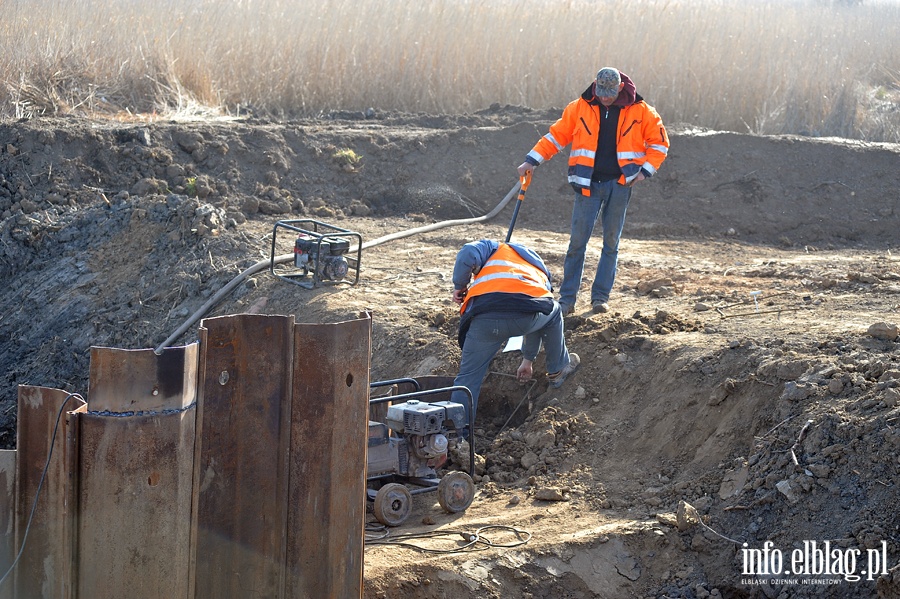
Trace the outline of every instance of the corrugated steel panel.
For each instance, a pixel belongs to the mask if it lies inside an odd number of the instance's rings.
[[[362,596],[365,502],[366,453],[371,335],[371,318],[367,313],[357,320],[333,324],[299,324],[295,327],[289,500],[286,597],[345,599]]]
[[[5,574],[15,558],[18,549],[15,545],[15,492],[16,470],[16,450],[0,450],[0,565],[0,577]],[[9,577],[0,587],[0,599],[13,599],[12,573]]]
[[[118,599],[129,596],[144,599],[168,599],[188,597],[188,587],[196,386],[199,350],[197,344],[166,349],[158,356],[151,350],[123,350],[92,347],[88,413],[77,415],[78,474],[75,495],[78,517],[76,532],[75,561],[77,569],[76,597],[80,599]]]
[[[97,347],[91,347],[89,391],[90,412],[108,411],[122,413],[134,411],[150,412],[185,408],[196,401],[199,347],[194,343],[187,346],[166,348],[159,355],[148,349],[133,350]]]
[[[69,427],[66,412],[85,408],[80,396],[57,389],[20,385],[18,394],[15,529],[15,552],[28,537],[26,545],[16,569],[12,585],[15,590],[12,596],[38,599],[68,597],[71,590],[71,522],[73,515],[68,501],[70,473],[66,450],[67,431]],[[36,504],[35,498],[40,488],[40,495]],[[29,528],[33,506],[34,515]]]
[[[0,485],[15,490],[7,494],[7,542],[0,549],[10,556],[19,548],[45,464],[49,464],[25,552],[11,581],[12,597],[71,599],[138,597],[142,599],[350,598],[362,598],[367,424],[372,319],[366,314],[358,320],[328,325],[295,325],[292,316],[239,315],[205,320],[201,326],[202,356],[200,344],[154,351],[92,348],[89,404],[61,390],[20,387],[18,450],[0,455]],[[0,534],[3,526],[3,505],[0,501]]]
[[[203,351],[195,473],[196,511],[195,596],[200,599],[280,597],[283,581],[287,510],[287,459],[289,450],[291,389],[291,357],[293,345],[293,316],[239,315],[202,320],[200,332]]]

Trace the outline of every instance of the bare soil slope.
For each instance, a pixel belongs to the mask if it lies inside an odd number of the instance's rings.
[[[511,549],[478,544],[479,552],[425,553],[408,547],[371,545],[366,552],[366,597],[688,597],[899,596],[900,573],[866,581],[791,585],[742,573],[742,545],[758,549],[768,540],[787,554],[807,540],[828,541],[841,549],[886,550],[892,568],[900,556],[900,521],[896,514],[900,408],[898,225],[900,221],[900,147],[838,140],[750,136],[673,126],[671,154],[658,175],[635,189],[620,253],[620,272],[608,314],[595,315],[582,303],[566,322],[569,347],[582,356],[583,368],[559,390],[548,390],[541,357],[533,385],[519,386],[510,376],[519,360],[513,353],[498,355],[482,393],[476,435],[478,496],[466,514],[445,515],[428,494],[416,497],[416,513],[396,534],[512,526],[531,534],[527,542]],[[359,232],[365,242],[437,222],[483,216],[515,186],[515,167],[556,115],[512,106],[467,116],[334,114],[331,118],[300,122],[232,121],[121,123],[67,119],[0,123],[0,366],[0,445],[14,447],[16,385],[45,385],[87,394],[89,346],[156,347],[243,269],[269,256],[274,222],[307,217]],[[334,322],[370,309],[374,317],[372,380],[456,372],[459,357],[450,276],[455,252],[468,240],[506,236],[512,205],[490,221],[441,227],[365,249],[359,285],[303,289],[262,271],[242,283],[205,316],[245,312],[295,314],[299,322]],[[565,160],[560,157],[539,168],[518,218],[514,239],[534,247],[561,277],[572,195],[565,181]],[[505,529],[486,529],[483,535],[497,545],[518,543]],[[682,501],[694,506],[703,524],[673,517]],[[457,550],[458,540],[419,540],[418,545]],[[588,267],[597,264],[599,240],[589,248]],[[195,324],[174,343],[196,340]]]

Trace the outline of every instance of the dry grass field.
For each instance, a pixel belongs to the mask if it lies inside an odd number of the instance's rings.
[[[283,116],[311,116],[335,110],[375,110],[458,114],[481,110],[498,103],[537,108],[560,107],[580,93],[600,66],[614,64],[634,78],[639,91],[671,123],[680,122],[713,129],[766,134],[792,133],[883,141],[900,141],[900,54],[892,40],[900,40],[900,4],[893,2],[766,1],[762,2],[645,0],[641,2],[572,0],[443,0],[421,3],[374,0],[162,0],[153,3],[115,0],[0,0],[0,115],[9,117],[91,113],[130,119],[133,115],[260,114]]]

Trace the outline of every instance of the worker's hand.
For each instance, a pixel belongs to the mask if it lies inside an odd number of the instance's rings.
[[[636,177],[629,182],[626,186],[631,187],[635,185],[636,183],[645,179],[646,179],[642,171],[639,171],[639,172]]]
[[[519,176],[522,177],[526,176],[527,173],[532,173],[535,167],[531,163],[526,161],[521,164],[517,169]]]
[[[517,370],[516,377],[519,383],[525,383],[532,379],[533,375],[532,361],[523,358],[522,362]]]
[[[466,295],[467,289],[458,289],[453,291],[452,297],[452,301],[457,304],[461,305],[463,302]]]

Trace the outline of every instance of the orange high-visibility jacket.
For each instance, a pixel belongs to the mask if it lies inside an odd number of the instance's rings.
[[[568,166],[568,180],[573,187],[584,195],[589,195],[600,128],[600,112],[605,107],[589,103],[582,96],[567,105],[560,118],[551,126],[548,134],[541,138],[527,156],[538,164],[550,159],[566,146],[571,144]],[[617,181],[622,185],[634,180],[642,168],[651,175],[655,174],[667,156],[669,141],[661,116],[638,95],[635,103],[621,107],[617,127],[617,158],[623,174]]]
[[[464,312],[468,303],[473,297],[495,292],[524,294],[533,297],[552,297],[552,286],[545,272],[522,257],[508,244],[500,243],[498,248],[484,264],[468,288],[465,299],[460,308],[460,313]]]

